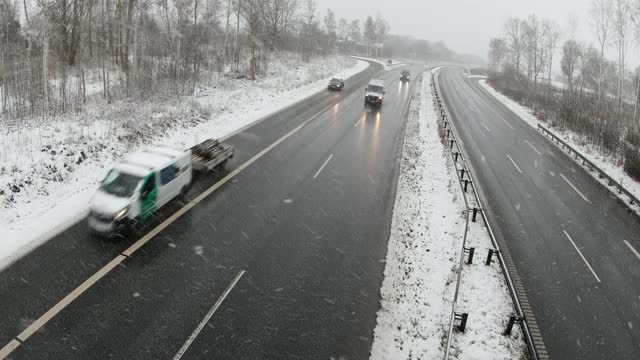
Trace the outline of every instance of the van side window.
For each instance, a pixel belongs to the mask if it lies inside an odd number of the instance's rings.
[[[174,165],[170,165],[160,171],[160,175],[161,185],[165,185],[174,180],[177,174],[176,173],[176,168]]]

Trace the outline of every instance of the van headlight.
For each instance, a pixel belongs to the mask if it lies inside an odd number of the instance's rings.
[[[113,219],[115,222],[120,221],[124,219],[128,213],[128,207],[127,207],[120,210],[113,215]]]

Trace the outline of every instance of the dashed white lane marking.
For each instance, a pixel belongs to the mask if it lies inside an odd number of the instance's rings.
[[[14,339],[1,349],[0,350],[0,359],[4,359],[5,358],[14,350],[20,346],[20,343],[16,340]]]
[[[490,133],[491,132],[490,130],[485,123],[481,121],[482,126]]]
[[[366,118],[366,114],[364,115],[359,119],[360,120],[356,122],[353,127],[355,128],[356,127],[361,123],[362,123],[365,118]]]
[[[585,201],[590,202],[590,200],[575,186],[561,173],[559,175],[563,178],[565,182],[573,188],[575,192],[579,194]]]
[[[524,140],[538,155],[542,155],[542,153],[535,148],[529,141],[525,140]]]
[[[599,283],[601,283],[601,281],[591,266],[575,243],[567,232],[566,230],[563,230],[564,233],[578,253],[588,268]]]
[[[640,258],[640,253],[626,240],[624,240],[624,242],[635,255],[639,260]]]
[[[186,352],[190,346],[206,325],[217,310],[221,305],[232,290],[246,271],[242,270],[236,276],[232,281],[227,288],[206,315],[189,337],[187,339],[183,345],[173,358],[173,360],[180,360]]]
[[[318,176],[322,171],[331,159],[332,159],[333,155],[334,154],[331,154],[322,165],[318,170],[313,177],[314,179],[318,177]]]
[[[269,146],[244,163],[176,212],[163,222],[140,239],[119,255],[66,296],[17,336],[17,340],[23,342],[27,339],[99,280],[111,271],[118,265],[137,250],[160,233],[163,230],[187,212],[201,201],[271,150],[328,110],[335,105],[331,105],[324,108],[316,114],[277,140]],[[0,349],[0,360],[4,359],[15,350],[18,346],[12,341]]]
[[[522,171],[511,157],[508,153],[507,156],[511,162],[518,171],[520,173],[522,173]]]

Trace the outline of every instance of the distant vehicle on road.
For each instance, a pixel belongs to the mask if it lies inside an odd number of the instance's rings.
[[[341,79],[335,78],[333,78],[329,81],[328,85],[328,89],[331,90],[337,90],[339,91],[343,89],[345,85],[344,86],[344,81]]]
[[[377,79],[372,79],[369,83],[365,90],[365,104],[370,104],[376,106],[380,106],[382,105],[385,92],[384,81]]]
[[[389,59],[387,61],[387,65],[390,66],[391,66],[393,62],[391,61],[393,60]]]
[[[190,149],[184,150],[163,146],[153,146],[132,154],[118,163],[109,171],[91,200],[88,225],[92,233],[109,237],[125,235],[134,224],[143,222],[181,193],[186,193],[190,186],[193,176],[193,170],[210,170],[224,163],[233,156],[234,151],[232,147],[213,140],[208,140]]]
[[[401,73],[400,80],[403,82],[409,82],[410,80],[410,71],[405,69]]]

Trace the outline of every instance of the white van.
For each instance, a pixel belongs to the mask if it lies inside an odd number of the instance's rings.
[[[372,79],[369,83],[365,90],[365,104],[370,104],[376,106],[381,106],[383,102],[385,91],[384,81],[379,79]]]
[[[163,146],[154,146],[132,154],[114,166],[102,181],[99,188],[91,199],[88,220],[89,227],[93,232],[108,236],[117,235],[134,223],[147,220],[156,211],[182,192],[186,192],[192,180],[192,167],[191,150],[180,150]]]

